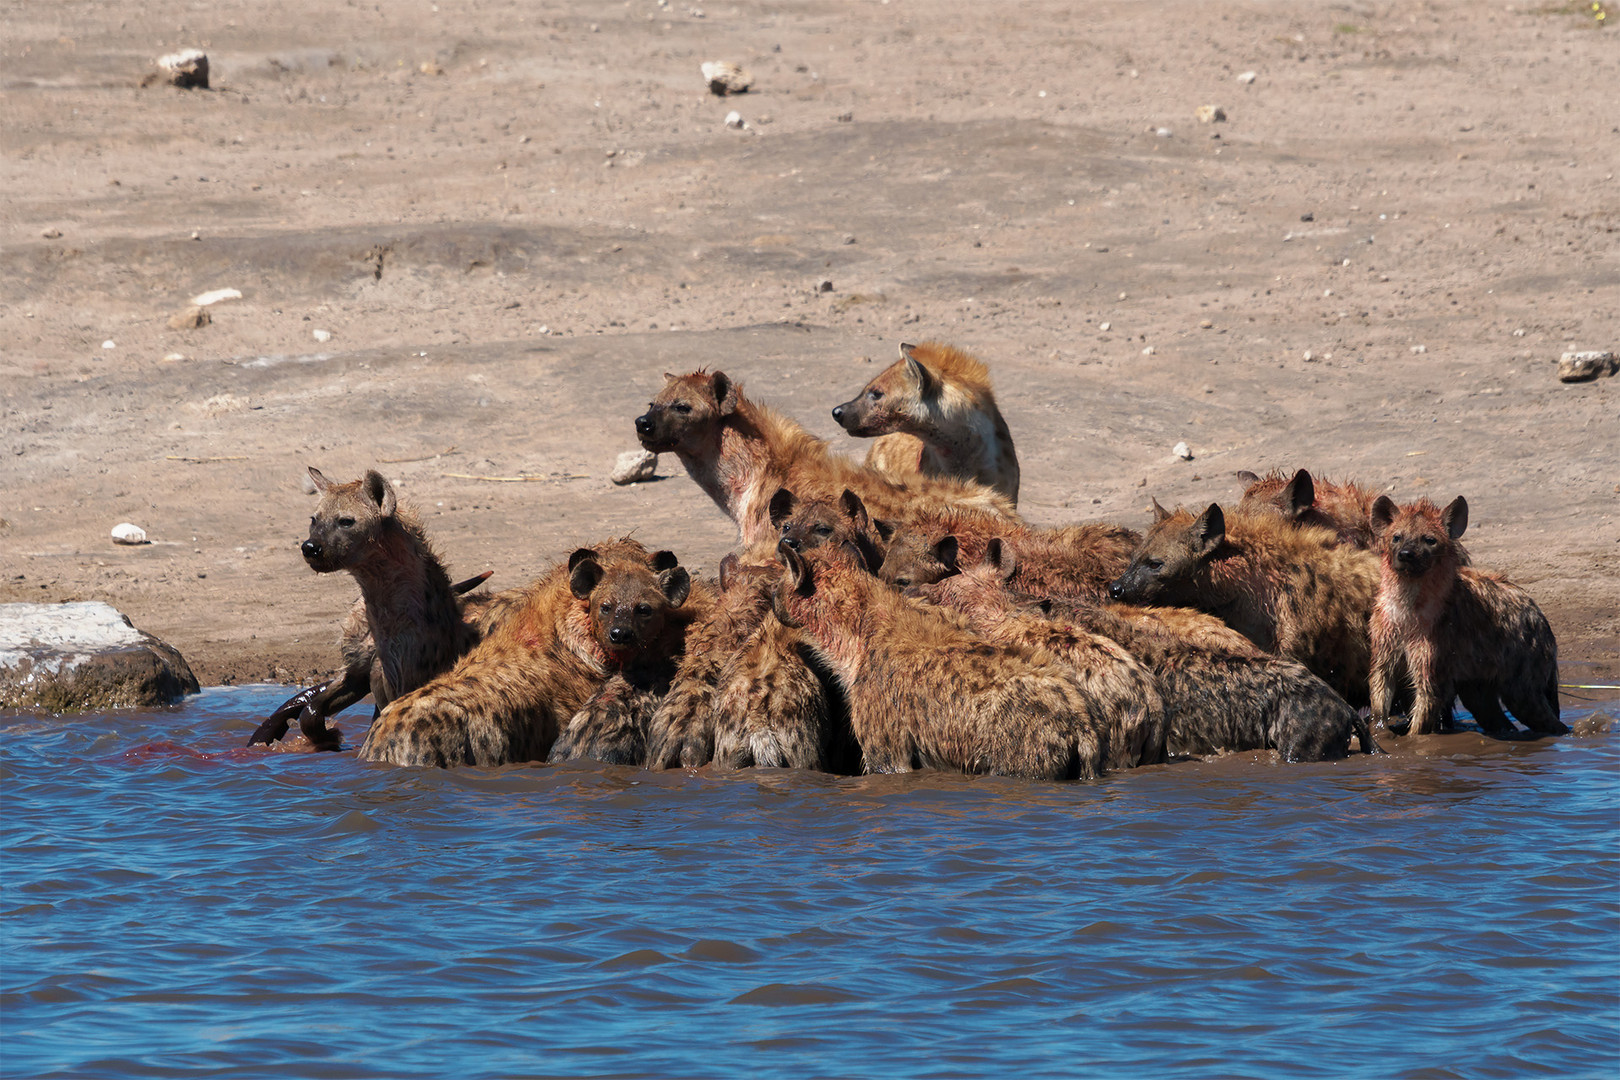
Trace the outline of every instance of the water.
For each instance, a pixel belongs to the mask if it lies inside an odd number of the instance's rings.
[[[0,863],[0,1070],[6,1077],[682,1077],[693,1076],[1610,1077],[1620,1070],[1620,737],[1610,732],[1503,746],[1468,733],[1405,741],[1392,757],[1287,767],[1260,753],[1139,770],[1073,786],[939,775],[856,779],[769,770],[715,775],[574,767],[423,772],[368,765],[348,755],[274,754],[238,746],[284,688],[213,689],[177,708],[70,720],[13,713],[0,718],[3,859]]]

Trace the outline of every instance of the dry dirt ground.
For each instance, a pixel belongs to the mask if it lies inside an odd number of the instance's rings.
[[[967,3],[942,0],[526,2],[10,2],[0,49],[0,600],[106,599],[187,654],[204,682],[309,678],[327,669],[352,581],[309,574],[295,550],[313,501],[300,482],[306,463],[342,479],[376,465],[420,505],[453,573],[493,569],[497,587],[523,583],[578,544],[627,531],[712,569],[735,531],[667,457],[661,481],[619,490],[605,478],[663,373],[709,365],[856,453],[828,416],[908,340],[944,339],[988,360],[1024,463],[1023,509],[1032,522],[1147,521],[1148,498],[1199,505],[1236,496],[1235,470],[1301,466],[1390,488],[1396,498],[1468,496],[1475,563],[1513,574],[1550,613],[1570,683],[1620,683],[1620,379],[1561,386],[1553,367],[1565,349],[1620,348],[1620,28],[1602,28],[1581,3]],[[139,87],[155,56],[191,45],[210,54],[212,90]],[[724,101],[705,92],[699,63],[730,58],[753,70],[754,89]],[[166,326],[194,293],[239,288],[200,330]],[[126,520],[148,530],[150,547],[114,548],[108,530]],[[1226,123],[1197,123],[1204,104],[1223,107]]]

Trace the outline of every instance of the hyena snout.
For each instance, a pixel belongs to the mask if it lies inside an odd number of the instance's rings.
[[[1121,582],[1117,579],[1109,584],[1107,588],[1108,593],[1111,599],[1117,602],[1123,601],[1125,591]]]
[[[864,412],[860,407],[860,398],[838,405],[831,410],[833,418],[847,433],[854,434],[858,433],[864,422],[865,418]]]
[[[313,560],[321,558],[323,551],[322,545],[313,539],[305,539],[301,545],[301,552],[306,559]]]
[[[647,437],[652,436],[655,425],[652,417],[649,413],[638,416],[634,422],[638,436]]]
[[[612,625],[608,631],[608,638],[611,644],[623,646],[633,644],[636,636],[634,631],[631,627],[622,625]]]

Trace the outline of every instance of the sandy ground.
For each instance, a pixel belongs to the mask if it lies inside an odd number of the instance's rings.
[[[712,569],[735,531],[669,458],[659,482],[617,490],[605,478],[663,373],[709,365],[858,454],[828,416],[907,340],[944,339],[988,360],[1023,460],[1023,512],[1037,524],[1104,518],[1142,527],[1150,494],[1167,504],[1233,499],[1235,470],[1301,466],[1439,500],[1468,496],[1475,563],[1512,573],[1550,613],[1570,683],[1620,683],[1620,379],[1561,386],[1553,367],[1565,349],[1620,348],[1620,133],[1610,88],[1620,84],[1620,40],[1574,4],[802,2],[456,3],[11,3],[0,60],[0,600],[106,599],[187,654],[204,682],[307,679],[329,668],[351,580],[310,575],[295,551],[313,501],[300,481],[306,463],[342,479],[376,465],[420,505],[453,572],[496,571],[492,586],[520,585],[579,543],[627,531]],[[138,87],[154,56],[188,45],[208,50],[213,90]],[[704,59],[734,59],[754,72],[754,90],[726,101],[708,95],[697,69]],[[195,292],[240,288],[200,330],[166,326]],[[149,530],[150,547],[114,548],[108,530],[126,519]],[[1203,104],[1224,107],[1226,123],[1198,124]]]

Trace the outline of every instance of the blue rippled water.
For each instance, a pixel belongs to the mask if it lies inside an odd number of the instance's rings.
[[[936,775],[857,779],[774,771],[652,774],[574,766],[426,772],[362,764],[349,755],[298,755],[237,748],[283,688],[213,689],[177,708],[76,719],[1,713],[0,1068],[6,1077],[631,1077],[766,1076],[1607,1077],[1620,1072],[1620,751],[1614,732],[1504,746],[1467,733],[1405,741],[1391,757],[1289,767],[1260,754],[1150,768],[1073,786]]]

